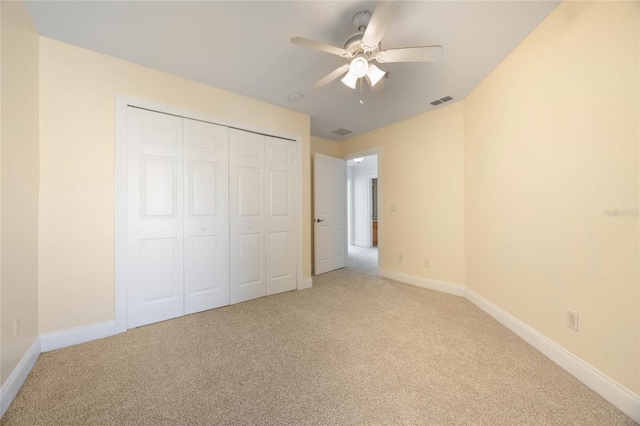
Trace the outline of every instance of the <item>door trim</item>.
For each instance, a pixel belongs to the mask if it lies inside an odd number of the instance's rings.
[[[367,241],[368,243],[368,247],[373,247],[373,206],[372,208],[373,200],[373,179],[377,179],[377,175],[367,175],[368,182],[367,199],[367,219],[368,223],[367,225],[368,233],[368,237]]]
[[[203,121],[215,124],[284,139],[296,141],[297,169],[299,178],[297,182],[298,199],[297,206],[298,212],[297,221],[298,241],[296,265],[297,274],[296,285],[298,291],[310,287],[309,283],[303,279],[302,273],[303,269],[303,210],[302,178],[303,174],[302,149],[302,136],[292,134],[226,118],[203,113],[153,101],[128,96],[117,92],[115,98],[115,246],[114,312],[115,328],[115,334],[126,331],[128,326],[127,315],[126,256],[126,243],[127,239],[126,218],[126,113],[128,106],[140,108],[190,119]]]
[[[343,160],[351,160],[355,158],[377,155],[377,176],[378,182],[377,191],[378,201],[377,199],[378,215],[378,276],[382,270],[384,250],[383,251],[384,243],[384,211],[383,176],[383,148],[380,146],[368,149],[351,153],[344,156]]]

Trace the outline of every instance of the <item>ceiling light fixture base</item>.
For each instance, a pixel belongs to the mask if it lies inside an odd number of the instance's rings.
[[[355,14],[352,19],[352,23],[355,29],[359,32],[365,33],[364,32],[371,19],[371,13],[367,11],[362,11]]]

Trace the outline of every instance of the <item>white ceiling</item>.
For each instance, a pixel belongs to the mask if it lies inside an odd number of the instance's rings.
[[[352,15],[362,10],[374,11],[375,1],[256,1],[27,1],[27,7],[41,35],[190,79],[310,115],[312,135],[334,140],[341,140],[435,109],[429,102],[448,95],[461,100],[498,65],[560,2],[532,1],[400,1],[400,11],[382,42],[382,49],[389,48],[438,44],[444,47],[444,57],[436,63],[399,63],[378,65],[382,70],[390,72],[385,93],[373,94],[365,87],[364,105],[360,105],[358,91],[350,89],[337,80],[321,89],[311,89],[312,84],[345,62],[339,57],[290,44],[290,37],[299,36],[342,47],[346,38],[355,32],[351,24]],[[353,133],[343,138],[330,132],[339,128],[350,129]],[[286,99],[293,93],[303,93],[303,100],[293,103]]]
[[[377,167],[377,155],[372,155],[368,156],[362,157],[363,159],[360,163],[356,163],[353,159],[347,161],[347,166],[350,167],[356,167],[364,169],[376,169]]]

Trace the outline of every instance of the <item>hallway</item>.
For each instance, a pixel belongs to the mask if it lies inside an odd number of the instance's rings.
[[[378,247],[376,246],[369,248],[349,245],[348,250],[347,267],[365,271],[377,275],[378,271]]]

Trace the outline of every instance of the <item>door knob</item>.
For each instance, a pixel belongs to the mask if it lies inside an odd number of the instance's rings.
[[[324,222],[324,219],[316,219],[315,221],[318,223],[323,222]]]

